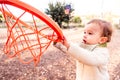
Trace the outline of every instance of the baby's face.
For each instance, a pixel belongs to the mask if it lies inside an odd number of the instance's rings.
[[[102,32],[100,31],[102,31],[99,25],[98,25],[94,23],[89,23],[91,24],[87,24],[85,27],[84,31],[83,42],[86,44],[92,45],[96,44],[100,44],[99,43],[101,39],[101,36]]]

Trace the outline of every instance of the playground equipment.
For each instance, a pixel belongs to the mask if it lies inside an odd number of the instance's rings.
[[[27,64],[33,62],[36,66],[40,61],[40,59],[42,55],[47,49],[53,41],[60,41],[64,40],[64,37],[62,32],[58,25],[50,18],[48,16],[37,9],[31,6],[30,5],[18,0],[0,0],[0,10],[4,17],[7,29],[7,40],[4,46],[4,49],[3,49],[6,55],[11,58],[16,56],[19,57],[20,61],[23,63]],[[31,18],[29,19],[31,23],[28,23],[24,20],[28,18]],[[26,16],[30,15],[29,16],[29,17]],[[39,22],[39,26],[38,24]]]

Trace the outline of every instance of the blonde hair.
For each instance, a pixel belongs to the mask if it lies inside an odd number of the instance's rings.
[[[112,25],[108,22],[104,20],[96,19],[94,19],[90,21],[86,24],[94,23],[99,25],[102,30],[102,35],[100,36],[105,37],[109,38],[108,39],[107,42],[110,42],[113,30],[112,29]]]

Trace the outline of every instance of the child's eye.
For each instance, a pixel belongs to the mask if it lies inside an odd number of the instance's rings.
[[[91,33],[87,33],[90,35],[94,34],[90,32]]]

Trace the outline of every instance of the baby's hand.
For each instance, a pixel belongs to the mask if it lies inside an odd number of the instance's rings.
[[[66,52],[67,50],[66,46],[65,46],[60,42],[53,42],[53,46],[57,48],[63,52]]]

